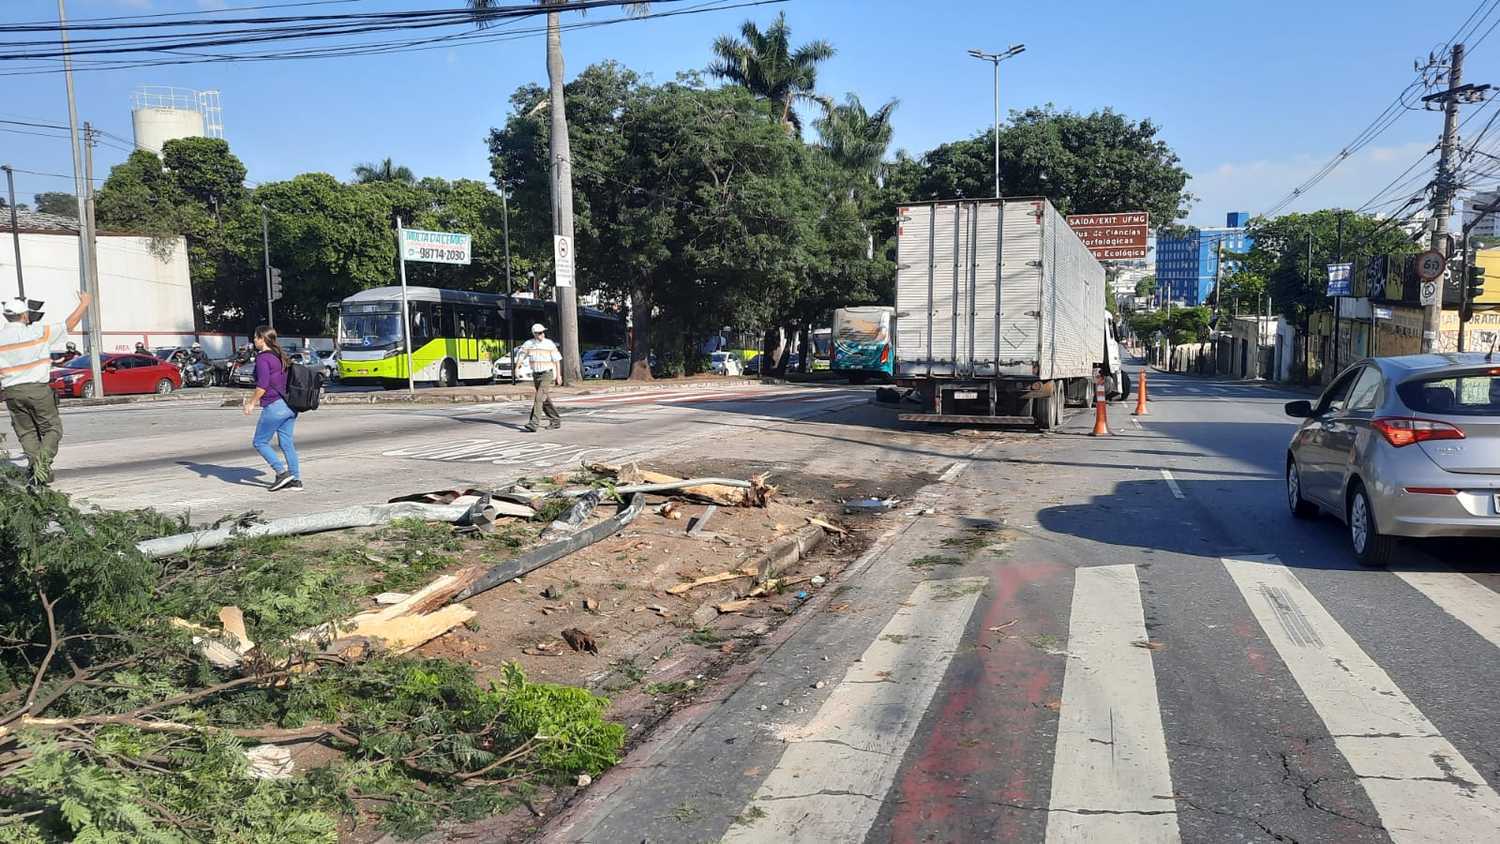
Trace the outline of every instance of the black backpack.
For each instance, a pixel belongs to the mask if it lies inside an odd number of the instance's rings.
[[[308,366],[294,363],[287,367],[286,390],[285,400],[289,408],[297,413],[318,409],[324,382],[324,373]]]

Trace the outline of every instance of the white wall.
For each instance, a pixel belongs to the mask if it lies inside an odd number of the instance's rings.
[[[98,238],[99,283],[102,330],[106,350],[130,349],[135,341],[123,338],[146,335],[193,334],[195,324],[185,238],[176,239],[166,260],[151,253],[149,237],[103,235]],[[76,303],[80,285],[78,236],[61,233],[24,233],[20,236],[26,297],[44,301],[48,319],[64,316]],[[8,236],[0,239],[0,297],[14,297],[17,291],[14,252]],[[82,327],[77,340],[84,341]]]

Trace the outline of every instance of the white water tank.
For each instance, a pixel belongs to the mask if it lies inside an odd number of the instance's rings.
[[[167,86],[144,86],[132,93],[132,123],[135,146],[160,154],[166,141],[186,137],[223,137],[218,91],[198,91]]]

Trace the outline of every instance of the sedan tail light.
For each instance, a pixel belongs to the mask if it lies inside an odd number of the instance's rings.
[[[1431,420],[1403,418],[1377,418],[1370,423],[1391,445],[1398,448],[1425,441],[1465,439],[1463,430],[1452,424]]]

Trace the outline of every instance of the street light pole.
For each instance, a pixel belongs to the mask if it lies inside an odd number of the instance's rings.
[[[512,385],[518,384],[517,363],[514,340],[514,298],[512,282],[512,271],[508,221],[508,201],[506,188],[501,185],[503,230],[507,294],[506,312],[507,334],[507,354],[510,358],[511,378]]]
[[[1018,55],[1025,50],[1024,44],[1017,44],[1000,53],[989,53],[976,49],[969,50],[968,54],[972,57],[992,63],[994,74],[994,137],[994,197],[999,198],[1001,194],[1000,177],[1000,158],[999,145],[1000,123],[999,72],[999,62]]]
[[[101,308],[99,299],[98,280],[90,271],[94,263],[91,257],[95,244],[84,230],[85,222],[88,218],[86,204],[86,190],[82,147],[79,140],[77,110],[69,48],[64,0],[58,0],[59,31],[62,50],[65,84],[68,104],[70,137],[74,170],[75,190],[80,231],[80,276],[84,292],[93,296],[87,310],[91,365],[91,377],[96,397],[105,397],[105,386],[102,376],[102,339]]]
[[[23,279],[21,248],[19,235],[13,171],[10,165],[0,165],[0,169],[5,172],[7,179],[9,201],[10,223],[15,254],[18,298],[25,298],[24,277]]]

